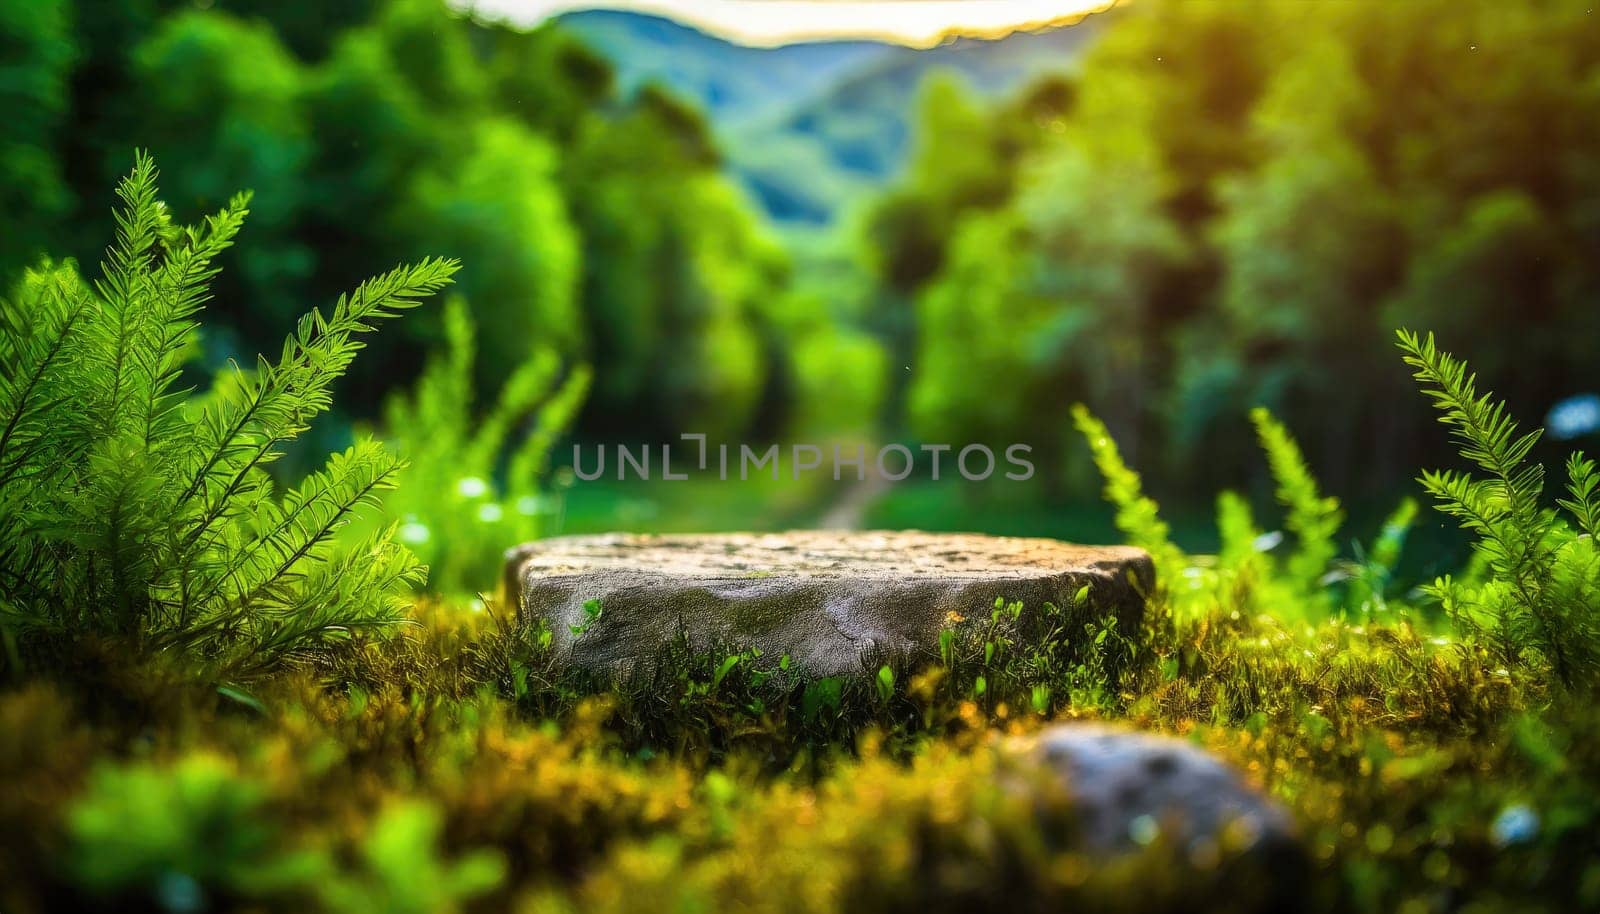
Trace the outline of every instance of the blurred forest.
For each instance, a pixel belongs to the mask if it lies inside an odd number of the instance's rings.
[[[0,266],[5,281],[46,252],[94,263],[109,232],[106,191],[141,146],[163,165],[165,203],[187,220],[218,207],[239,187],[256,191],[245,243],[226,257],[210,319],[229,331],[202,339],[197,363],[208,369],[274,344],[297,315],[387,264],[431,253],[463,260],[458,286],[478,327],[476,388],[488,402],[538,346],[596,369],[576,435],[590,441],[663,441],[691,431],[730,441],[845,439],[1033,444],[1046,496],[1088,498],[1087,456],[1073,449],[1068,403],[1082,399],[1104,417],[1130,460],[1181,493],[1259,477],[1247,411],[1266,404],[1295,431],[1329,488],[1358,498],[1392,495],[1418,467],[1445,459],[1389,343],[1397,325],[1430,329],[1473,362],[1519,415],[1541,416],[1561,399],[1600,388],[1600,32],[1590,2],[1131,3],[1062,32],[885,56],[857,43],[807,46],[800,64],[774,71],[771,56],[682,29],[641,47],[611,20],[560,20],[526,30],[468,19],[436,0],[333,0],[312,6],[245,0],[9,0],[0,4],[0,199],[6,211]],[[443,312],[435,307],[373,340],[343,392],[330,438],[381,415],[384,398],[412,383],[443,337]],[[804,86],[771,87],[773,72],[807,73]]]

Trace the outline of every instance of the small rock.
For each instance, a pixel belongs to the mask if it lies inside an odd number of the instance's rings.
[[[986,619],[997,597],[1025,604],[1018,628],[1026,633],[1030,614],[1049,603],[1072,610],[1087,622],[1115,615],[1123,632],[1137,628],[1154,575],[1148,554],[1128,547],[1084,547],[1049,540],[912,532],[827,532],[764,534],[672,535],[611,535],[552,538],[518,547],[507,554],[507,593],[516,599],[522,620],[547,624],[558,664],[612,677],[649,664],[681,634],[695,650],[758,648],[772,661],[787,654],[794,672],[811,677],[861,674],[883,663],[899,664],[936,656],[939,632],[965,618],[970,625]],[[1074,600],[1088,586],[1082,606]]]
[[[1297,847],[1293,822],[1285,809],[1247,783],[1233,768],[1196,746],[1180,739],[1099,724],[1071,723],[1052,726],[1021,742],[1022,755],[1058,774],[1070,798],[1075,837],[1087,849],[1099,852],[1133,851],[1163,836],[1189,854],[1215,856],[1223,850],[1256,854]]]

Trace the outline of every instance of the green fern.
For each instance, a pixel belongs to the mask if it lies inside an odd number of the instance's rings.
[[[1328,601],[1327,591],[1322,580],[1338,551],[1335,538],[1344,518],[1337,498],[1323,496],[1295,439],[1265,408],[1258,407],[1250,413],[1276,485],[1276,498],[1288,511],[1285,525],[1296,538],[1295,548],[1284,563],[1286,573],[1301,598],[1324,606]]]
[[[369,280],[325,314],[314,309],[303,318],[275,361],[260,356],[252,371],[232,368],[200,399],[177,386],[218,255],[232,243],[248,212],[245,194],[194,228],[175,227],[158,201],[155,165],[142,153],[118,189],[117,236],[92,287],[69,266],[46,265],[31,272],[2,306],[0,388],[0,623],[11,641],[40,647],[88,638],[116,639],[143,656],[178,656],[222,677],[248,676],[359,629],[382,627],[399,620],[398,593],[425,574],[415,559],[382,532],[353,550],[333,541],[355,512],[392,484],[400,463],[372,442],[359,442],[280,498],[266,468],[331,402],[331,387],[360,349],[358,337],[448,284],[457,264],[433,259]]]
[[[1387,595],[1407,537],[1416,520],[1418,506],[1415,500],[1407,495],[1385,520],[1377,536],[1367,548],[1363,549],[1357,544],[1358,561],[1351,564],[1351,583],[1346,605],[1353,611],[1365,617],[1387,609]]]
[[[1261,602],[1261,591],[1272,583],[1272,569],[1269,557],[1262,549],[1262,534],[1256,525],[1251,507],[1247,500],[1234,491],[1224,490],[1216,499],[1216,524],[1220,542],[1214,572],[1223,600],[1239,607],[1242,612],[1253,614]]]
[[[1088,442],[1094,462],[1105,480],[1104,497],[1116,507],[1116,524],[1131,544],[1150,552],[1156,568],[1158,585],[1174,579],[1185,571],[1189,560],[1171,540],[1169,527],[1160,517],[1158,503],[1144,494],[1140,475],[1127,466],[1106,426],[1082,404],[1072,406],[1072,415],[1075,426]]]
[[[1489,572],[1487,580],[1470,584],[1443,578],[1430,589],[1467,633],[1489,642],[1508,664],[1518,662],[1529,646],[1544,657],[1559,680],[1568,686],[1593,682],[1600,669],[1600,563],[1592,534],[1596,484],[1594,466],[1578,454],[1568,462],[1571,500],[1562,502],[1588,536],[1581,537],[1541,502],[1544,491],[1544,467],[1528,458],[1541,432],[1521,433],[1502,403],[1476,391],[1476,379],[1464,362],[1438,349],[1433,337],[1401,330],[1397,337],[1406,362],[1452,432],[1463,456],[1484,472],[1482,478],[1463,471],[1425,471],[1420,481],[1440,509],[1477,537],[1477,548]]]
[[[562,361],[554,351],[537,347],[505,383],[496,402],[480,422],[473,426],[473,371],[477,334],[465,301],[453,297],[445,302],[445,349],[429,361],[413,393],[392,398],[386,407],[384,436],[408,461],[403,487],[385,500],[385,514],[401,525],[406,541],[431,564],[430,588],[446,593],[470,593],[491,588],[499,572],[502,551],[510,544],[539,537],[552,510],[545,486],[550,450],[573,421],[586,396],[591,376],[588,365],[578,364],[563,374]]]
[[[1569,500],[1558,500],[1558,504],[1572,515],[1580,531],[1594,540],[1600,539],[1600,474],[1594,461],[1589,459],[1580,451],[1570,455],[1567,463]]]
[[[1235,491],[1225,490],[1217,496],[1216,505],[1217,528],[1221,544],[1218,554],[1219,568],[1238,569],[1258,564],[1262,554],[1258,547],[1261,531],[1257,528],[1251,508],[1248,502]]]

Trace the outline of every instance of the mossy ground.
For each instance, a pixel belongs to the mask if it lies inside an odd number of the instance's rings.
[[[400,639],[354,644],[341,657],[236,688],[204,687],[148,667],[129,669],[87,647],[61,663],[71,676],[36,675],[0,694],[0,909],[17,913],[49,909],[262,910],[769,911],[1178,910],[1232,910],[1248,893],[1222,855],[1184,856],[1161,844],[1109,864],[1042,840],[1035,812],[995,776],[997,742],[1061,718],[1111,718],[1193,739],[1235,763],[1295,813],[1313,869],[1295,899],[1306,910],[1572,910],[1600,903],[1600,711],[1507,672],[1398,609],[1387,620],[1289,625],[1218,603],[1207,615],[1158,625],[1053,655],[1023,651],[1007,639],[1003,610],[986,638],[1000,647],[985,658],[982,643],[950,644],[942,661],[860,684],[796,685],[752,655],[674,656],[656,679],[610,692],[550,675],[534,638],[482,604],[422,604]]]

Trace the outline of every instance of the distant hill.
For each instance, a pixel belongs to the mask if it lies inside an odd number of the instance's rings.
[[[624,90],[652,81],[665,85],[683,97],[699,104],[719,126],[747,118],[769,115],[827,88],[830,84],[867,63],[899,50],[898,46],[869,41],[803,43],[773,48],[757,48],[735,44],[663,17],[623,11],[591,10],[564,14],[559,21],[613,61]]]
[[[814,42],[766,49],[737,45],[668,19],[624,11],[586,11],[563,15],[560,20],[612,60],[625,89],[657,81],[705,110],[737,175],[776,221],[793,225],[827,225],[848,202],[882,185],[898,171],[911,147],[917,96],[924,79],[935,70],[951,70],[982,94],[1005,94],[1045,73],[1070,71],[1099,26],[1093,18],[1080,25],[1036,33],[1017,33],[1000,40],[960,39],[927,51],[872,41]]]

